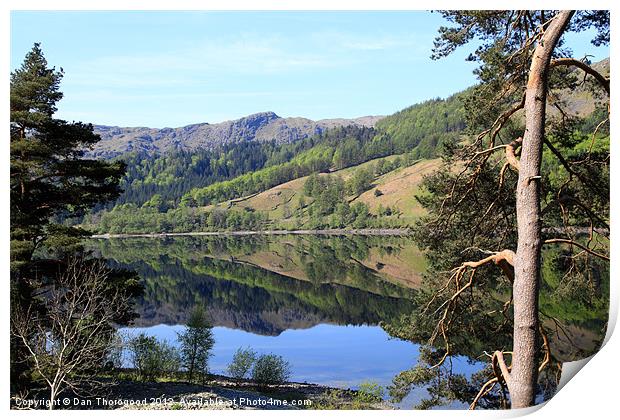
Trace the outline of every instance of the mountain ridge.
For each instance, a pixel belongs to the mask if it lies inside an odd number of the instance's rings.
[[[101,140],[85,153],[89,157],[110,159],[128,152],[158,153],[179,150],[211,149],[226,144],[248,141],[288,143],[322,133],[331,128],[350,125],[372,127],[385,116],[366,116],[350,119],[340,118],[316,120],[300,117],[281,117],[270,111],[252,114],[238,119],[211,124],[207,123],[198,123],[175,128],[125,127],[102,125],[94,125],[94,132],[101,136]]]

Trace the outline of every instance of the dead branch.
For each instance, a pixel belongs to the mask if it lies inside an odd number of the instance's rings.
[[[541,336],[543,340],[543,346],[545,351],[545,355],[543,361],[539,367],[538,372],[542,372],[549,363],[551,360],[551,351],[548,337],[541,323],[540,327],[539,325],[540,329]]]
[[[605,118],[605,119],[598,123],[592,135],[592,139],[590,145],[588,153],[588,158],[591,156],[596,136],[601,127],[606,123],[609,122],[609,117]]]
[[[469,410],[474,410],[476,407],[479,400],[486,395],[492,391],[495,386],[498,382],[499,381],[497,377],[494,377],[485,383],[481,388],[469,407]]]
[[[517,138],[519,139],[514,140],[506,146],[505,152],[507,161],[514,169],[518,171],[520,169],[520,165],[519,161],[516,156],[516,149],[521,146],[522,142],[522,137]]]
[[[508,168],[510,164],[509,162],[505,162],[500,171],[499,178],[499,182],[498,189],[500,192],[503,186],[505,177],[505,173]]]
[[[491,357],[492,359],[492,366],[495,376],[487,381],[480,389],[478,393],[470,405],[469,410],[474,410],[476,407],[480,399],[492,391],[496,384],[502,385],[502,378],[508,387],[510,387],[510,368],[506,363],[504,359],[504,352],[500,351],[495,351]],[[543,339],[543,346],[545,351],[545,355],[543,361],[539,367],[538,371],[541,372],[547,367],[551,360],[551,354],[549,342],[547,335],[543,327],[540,326],[541,335]]]
[[[510,370],[506,363],[504,359],[504,355],[502,351],[495,351],[493,354],[492,363],[493,369],[499,379],[503,378],[504,381],[510,389],[511,381]],[[498,367],[500,372],[496,372]],[[501,372],[501,376],[497,374]]]
[[[452,275],[448,280],[443,288],[432,297],[431,302],[435,300],[439,293],[447,289],[451,283],[454,283],[456,290],[450,298],[448,299],[435,310],[436,313],[444,309],[442,316],[437,325],[429,341],[432,345],[440,333],[444,341],[445,348],[445,352],[441,359],[431,368],[435,368],[441,365],[450,354],[450,348],[448,334],[448,327],[450,323],[448,319],[450,313],[455,307],[460,296],[473,285],[473,282],[477,268],[492,262],[499,267],[512,283],[514,279],[514,261],[515,253],[511,250],[504,250],[502,251],[493,253],[487,257],[477,261],[471,261],[465,262],[460,266],[452,271]],[[463,277],[469,269],[472,269],[468,280],[465,284],[461,285]]]

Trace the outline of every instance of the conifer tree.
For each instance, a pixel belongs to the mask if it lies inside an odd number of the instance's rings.
[[[54,118],[58,102],[63,96],[59,86],[64,72],[49,66],[38,43],[36,42],[20,67],[10,74],[10,141],[11,305],[12,313],[36,310],[41,318],[46,316],[47,297],[56,280],[66,267],[69,258],[81,252],[80,240],[88,234],[85,230],[63,225],[62,220],[80,215],[95,204],[116,198],[121,192],[119,182],[125,168],[123,163],[112,163],[84,158],[84,150],[101,139],[93,131],[93,125],[79,122],[69,122]],[[112,295],[120,292],[135,296],[141,289],[132,273],[116,271],[110,277],[106,290]],[[23,364],[19,343],[13,340],[11,349],[12,384],[21,382],[29,368]],[[130,308],[117,315],[115,322],[126,322],[134,316]]]
[[[124,165],[83,158],[84,150],[101,139],[94,133],[92,125],[79,122],[70,122],[53,118],[58,102],[62,97],[59,87],[63,74],[63,69],[49,68],[39,44],[35,44],[20,67],[11,74],[10,109],[10,124],[11,262],[13,279],[26,281],[34,253],[43,247],[56,251],[71,243],[70,238],[82,237],[85,232],[75,228],[67,228],[57,222],[64,218],[76,216],[97,203],[107,201],[118,196],[120,192],[119,181],[124,172]]]

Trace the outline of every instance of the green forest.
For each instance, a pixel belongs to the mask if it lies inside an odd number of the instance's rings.
[[[288,144],[247,142],[230,145],[214,150],[199,150],[195,152],[173,152],[163,155],[129,154],[113,159],[127,164],[127,171],[121,182],[123,192],[115,202],[96,207],[82,218],[66,220],[67,224],[79,223],[100,233],[134,233],[244,230],[252,230],[278,227],[277,220],[271,220],[259,211],[231,211],[225,206],[210,208],[224,202],[256,194],[292,180],[318,173],[329,173],[356,166],[374,159],[393,156],[397,159],[380,161],[372,173],[364,176],[374,178],[401,167],[406,167],[422,159],[430,159],[439,155],[444,145],[455,144],[461,138],[464,126],[463,107],[458,95],[444,100],[438,99],[418,104],[383,119],[377,129],[352,126],[331,129],[326,133]],[[319,216],[336,214],[326,222],[304,221],[297,227],[369,227],[394,226],[394,223],[382,223],[380,215],[370,215],[362,204],[337,208],[329,204],[320,204],[325,195],[308,210],[302,202],[302,209],[312,214],[315,207]],[[357,184],[351,191],[358,195],[372,187],[369,179]],[[311,201],[317,201],[315,197],[309,196]]]

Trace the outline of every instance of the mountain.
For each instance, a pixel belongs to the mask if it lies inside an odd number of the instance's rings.
[[[109,159],[127,152],[136,151],[151,153],[178,150],[191,151],[199,149],[209,149],[226,144],[249,141],[255,141],[262,142],[274,140],[278,143],[288,143],[322,133],[326,130],[331,128],[351,125],[373,127],[383,116],[369,116],[352,119],[328,119],[316,121],[304,118],[283,118],[272,112],[262,112],[238,119],[214,124],[202,123],[176,128],[121,127],[113,126],[95,125],[95,132],[101,136],[101,141],[86,153],[90,157]]]
[[[144,152],[151,154],[158,152],[208,150],[223,145],[251,141],[264,142],[274,140],[279,144],[289,143],[323,133],[330,128],[346,126],[375,127],[393,137],[395,143],[418,149],[417,157],[427,157],[435,155],[435,149],[449,139],[459,135],[464,127],[464,110],[459,99],[460,93],[443,100],[435,99],[411,106],[390,116],[368,116],[352,119],[327,119],[315,121],[299,117],[283,118],[272,112],[265,112],[254,114],[235,120],[212,124],[202,123],[176,128],[125,127],[96,125],[95,132],[101,136],[101,141],[96,144],[92,150],[87,151],[88,157],[109,159],[128,152]],[[562,89],[550,95],[549,112],[553,116],[559,112],[553,103],[561,101],[564,110],[573,115],[586,116],[607,100],[594,93],[590,86],[581,85],[571,89]],[[609,58],[596,63],[591,66],[605,76],[609,76]],[[583,75],[580,70],[575,70],[578,77]],[[426,124],[430,119],[435,123],[430,125]]]

